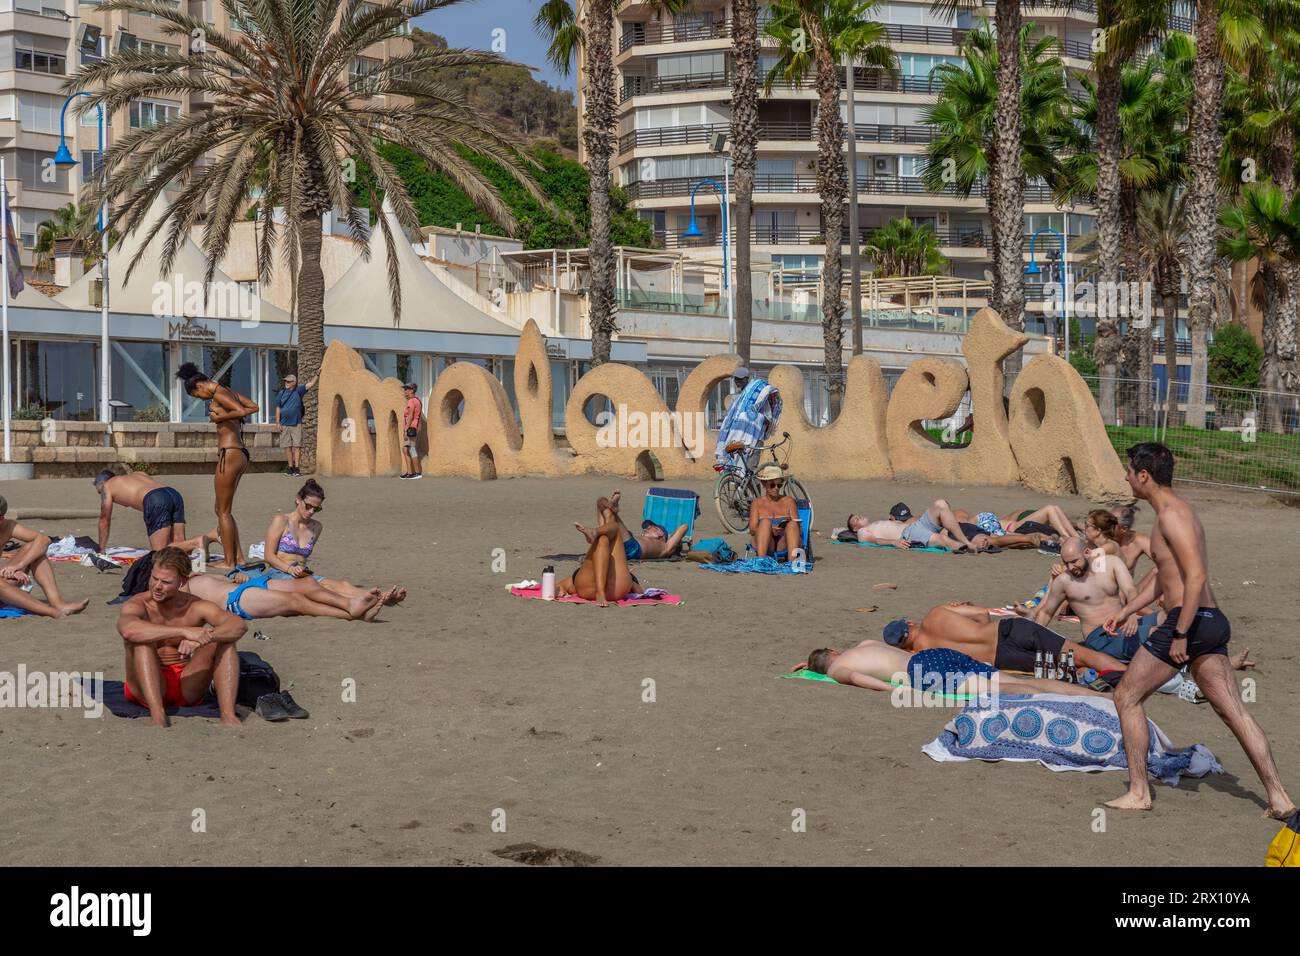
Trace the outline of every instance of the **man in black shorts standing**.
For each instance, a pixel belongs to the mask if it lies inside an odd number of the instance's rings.
[[[1229,623],[1219,608],[1209,585],[1205,531],[1192,506],[1172,490],[1174,455],[1162,444],[1151,442],[1129,447],[1126,478],[1135,495],[1151,503],[1157,515],[1151,537],[1151,557],[1157,567],[1123,609],[1105,623],[1106,633],[1115,634],[1131,616],[1158,598],[1168,615],[1163,623],[1152,631],[1138,649],[1115,695],[1128,761],[1129,791],[1106,805],[1116,809],[1150,810],[1151,804],[1146,758],[1149,732],[1143,702],[1184,664],[1190,662],[1191,675],[1216,712],[1237,738],[1267,790],[1269,817],[1284,820],[1297,810],[1282,785],[1266,735],[1244,707],[1228,661]]]

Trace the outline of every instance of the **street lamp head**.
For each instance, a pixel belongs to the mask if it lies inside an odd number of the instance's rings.
[[[65,168],[78,165],[78,161],[72,155],[66,144],[66,141],[61,141],[54,157],[54,164],[59,167]]]
[[[1025,270],[1026,275],[1037,275],[1042,271],[1035,261],[1031,260]]]
[[[704,235],[699,227],[695,215],[694,208],[692,205],[691,220],[687,228],[681,234],[682,237],[697,238]]]

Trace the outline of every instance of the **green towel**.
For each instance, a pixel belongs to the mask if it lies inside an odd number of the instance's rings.
[[[838,539],[832,539],[832,543],[851,544],[856,544],[860,547],[885,548],[893,550],[903,550],[951,554],[949,553],[955,553],[948,549],[929,546],[921,547],[913,545],[910,549],[898,549],[891,545],[884,545],[871,542],[855,542],[841,541]]]
[[[826,675],[805,669],[779,675],[779,677],[787,679],[801,679],[834,683],[839,683]],[[931,695],[947,700],[969,701],[975,699],[978,695],[966,694],[949,695],[945,694]],[[890,682],[892,687],[908,687],[908,685]]]

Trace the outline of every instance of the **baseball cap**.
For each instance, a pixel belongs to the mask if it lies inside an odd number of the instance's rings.
[[[738,366],[733,373],[733,378],[750,378],[750,372],[748,368],[744,366]]]
[[[903,521],[913,516],[909,508],[905,503],[900,502],[894,505],[890,510],[890,517],[896,520]]]
[[[901,646],[906,639],[909,632],[909,627],[908,622],[904,619],[896,619],[885,625],[883,629],[883,638],[886,643],[896,647]]]

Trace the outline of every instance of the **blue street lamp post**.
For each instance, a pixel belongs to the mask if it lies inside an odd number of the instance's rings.
[[[723,289],[727,300],[728,320],[728,354],[734,354],[736,349],[734,311],[734,299],[729,280],[729,221],[727,191],[726,185],[707,178],[699,181],[692,189],[690,197],[691,209],[691,221],[687,228],[680,234],[684,237],[698,238],[703,235],[696,218],[695,207],[696,194],[700,188],[707,185],[713,187],[719,195],[722,212],[723,250]]]
[[[1070,356],[1070,275],[1068,262],[1066,257],[1067,249],[1065,236],[1054,228],[1045,227],[1032,234],[1030,242],[1030,261],[1025,270],[1026,275],[1038,275],[1042,271],[1035,260],[1035,243],[1038,236],[1044,233],[1051,233],[1060,240],[1063,288],[1062,294],[1063,308],[1064,343],[1065,359],[1068,363]]]
[[[110,367],[109,352],[109,284],[108,261],[107,203],[105,198],[100,210],[98,219],[101,242],[100,277],[101,281],[101,357],[100,420],[106,424],[105,445],[110,444],[111,422],[109,371]],[[60,119],[60,143],[54,159],[55,165],[63,169],[78,165],[78,161],[73,157],[66,144],[65,123],[67,110],[72,101],[79,96],[90,96],[88,92],[78,91],[68,97],[62,107]],[[103,170],[105,131],[105,121],[102,105],[96,104],[98,119],[98,169]]]

